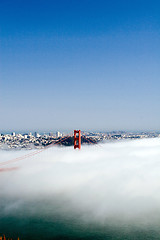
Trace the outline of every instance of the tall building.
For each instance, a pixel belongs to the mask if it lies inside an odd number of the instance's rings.
[[[58,130],[56,133],[56,137],[58,138],[62,136],[62,135]]]
[[[34,136],[37,138],[41,137],[40,136],[40,134],[36,132],[35,131]]]

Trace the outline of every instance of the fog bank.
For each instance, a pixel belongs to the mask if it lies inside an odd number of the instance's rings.
[[[82,221],[97,221],[100,223],[110,220],[111,221],[115,219],[119,220],[130,221],[138,220],[144,223],[159,221],[160,215],[160,138],[155,139],[148,139],[107,143],[97,146],[84,146],[81,151],[75,150],[71,147],[53,147],[29,159],[27,159],[2,167],[0,173],[0,193],[1,199],[0,203],[1,211],[1,216],[6,215],[15,215],[20,214],[22,210],[26,209],[25,214],[35,215],[40,214],[49,216],[51,217],[56,214],[77,214]],[[27,153],[29,151],[0,151],[0,163]]]

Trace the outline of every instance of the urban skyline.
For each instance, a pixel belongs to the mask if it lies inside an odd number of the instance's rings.
[[[68,134],[57,131],[56,133],[52,132],[48,133],[41,133],[35,132],[32,134],[31,132],[27,133],[17,133],[13,132],[10,134],[0,134],[0,150],[26,149],[31,150],[37,148],[39,149],[44,148],[50,145],[50,146],[57,145],[70,146],[74,145],[74,141],[72,140],[76,137],[76,133],[74,137],[73,132],[71,133]],[[74,132],[77,132],[79,137],[79,141],[83,144],[92,144],[103,143],[122,140],[134,140],[148,138],[160,138],[160,132],[139,132],[135,133],[131,132],[123,132],[119,131],[107,132],[83,132],[79,133],[79,130],[77,131],[75,130]]]

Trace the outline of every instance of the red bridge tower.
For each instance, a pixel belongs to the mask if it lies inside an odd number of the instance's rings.
[[[81,131],[79,130],[74,130],[74,149],[78,148],[81,149]]]

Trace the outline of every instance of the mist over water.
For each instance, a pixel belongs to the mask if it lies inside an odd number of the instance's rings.
[[[107,143],[95,146],[83,146],[81,151],[75,150],[71,147],[53,147],[29,159],[26,159],[4,167],[0,174],[0,234],[5,233],[12,236],[21,236],[21,239],[37,239],[41,236],[44,239],[94,239],[135,239],[160,239],[160,138],[148,139]],[[28,153],[28,151],[0,151],[0,162],[2,162]],[[11,170],[12,166],[16,169]]]

